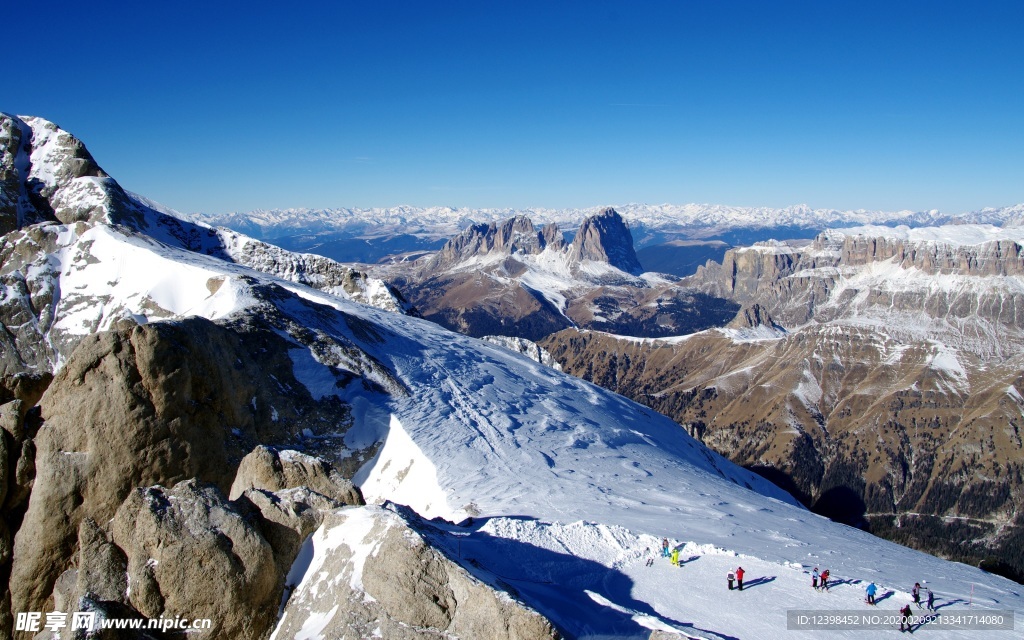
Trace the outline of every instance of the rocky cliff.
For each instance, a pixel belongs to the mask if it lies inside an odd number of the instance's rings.
[[[852,315],[857,308],[889,308],[906,313],[922,309],[930,319],[944,319],[963,324],[977,320],[1024,328],[1024,306],[1017,280],[1024,272],[1021,244],[1024,238],[1015,227],[1002,229],[980,225],[957,225],[942,228],[944,233],[905,229],[895,232],[877,228],[826,231],[811,243],[794,245],[771,242],[728,251],[721,263],[709,262],[684,283],[744,304],[757,302],[789,326],[807,323],[811,318],[829,319]],[[958,233],[971,242],[957,240]]]
[[[567,251],[568,262],[577,268],[585,261],[603,262],[629,274],[641,274],[643,270],[636,256],[631,233],[619,214],[613,209],[607,208],[595,215],[585,218]]]

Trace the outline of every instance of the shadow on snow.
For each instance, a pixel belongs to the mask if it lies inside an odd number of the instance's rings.
[[[697,628],[691,623],[673,619],[632,597],[633,580],[623,572],[595,561],[534,545],[523,541],[494,536],[482,530],[488,519],[477,519],[459,526],[435,521],[427,522],[413,516],[425,525],[419,530],[435,546],[481,581],[510,594],[551,620],[566,638],[581,640],[594,640],[606,638],[648,640],[652,629],[637,622],[637,618],[650,618],[685,633],[689,631],[707,637],[736,640],[730,636]],[[534,518],[515,516],[507,519],[536,522]]]

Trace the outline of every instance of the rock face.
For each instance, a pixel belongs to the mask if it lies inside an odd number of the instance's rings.
[[[118,510],[111,525],[113,542],[127,555],[127,577],[132,587],[128,600],[132,606],[146,617],[174,617],[211,618],[215,627],[207,637],[261,638],[276,616],[275,605],[280,597],[283,581],[274,559],[274,549],[261,533],[257,520],[246,517],[215,488],[189,480],[171,490],[155,487],[133,490]]]
[[[79,524],[87,518],[106,523],[136,486],[172,485],[194,477],[228,491],[242,457],[258,442],[287,441],[306,429],[322,430],[320,420],[344,424],[348,416],[346,407],[316,403],[292,376],[287,343],[270,331],[258,332],[244,340],[239,333],[196,317],[176,324],[134,325],[84,339],[41,400],[44,425],[35,439],[35,483],[24,520],[15,540],[15,561],[12,571],[12,598],[17,611],[40,610],[59,574],[66,568],[74,552]]]
[[[425,638],[493,638],[497,640],[560,638],[559,633],[540,614],[471,576],[467,571],[429,544],[422,530],[430,526],[411,514],[385,506],[347,509],[329,514],[312,539],[312,553],[302,575],[294,576],[297,582],[273,638],[292,638],[301,630],[327,637],[381,637],[399,640]]]
[[[729,328],[739,329],[763,327],[775,328],[779,327],[769,313],[760,304],[755,304],[742,308],[737,314],[735,318],[726,326]]]
[[[18,172],[17,160],[23,148],[24,131],[14,119],[0,114],[0,236],[20,227],[19,212],[22,208],[20,188],[21,181]]]
[[[578,265],[584,261],[605,262],[627,273],[638,274],[643,271],[635,252],[631,233],[619,214],[614,209],[608,208],[595,215],[585,219],[568,249],[568,258],[571,265]]]
[[[230,499],[236,499],[249,489],[258,488],[273,492],[292,488],[303,487],[345,504],[362,504],[362,498],[357,489],[328,463],[322,459],[291,450],[279,451],[261,444],[242,459],[230,490]]]

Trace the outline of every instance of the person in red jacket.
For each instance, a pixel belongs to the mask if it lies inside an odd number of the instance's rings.
[[[909,603],[900,610],[900,632],[908,631],[913,632],[912,621],[912,611]]]
[[[743,583],[744,571],[742,567],[739,567],[736,572],[736,576],[738,588],[738,590],[743,590]]]

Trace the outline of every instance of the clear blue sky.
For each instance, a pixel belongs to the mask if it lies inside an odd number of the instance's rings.
[[[723,204],[963,211],[1024,202],[1024,2],[858,1],[489,2],[367,0],[363,2],[283,3],[223,2],[39,3],[4,24],[5,78],[0,110],[49,118],[84,140],[102,166],[126,187],[182,211],[220,212],[292,206],[324,207],[446,204],[471,207],[586,206],[632,202],[710,202]]]

